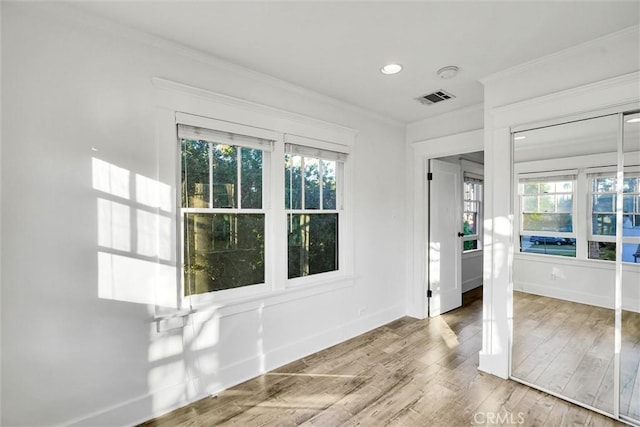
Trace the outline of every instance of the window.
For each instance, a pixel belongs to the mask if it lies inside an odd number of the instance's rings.
[[[272,148],[272,141],[230,133],[179,125],[178,134],[181,150],[181,212],[183,224],[183,252],[184,292],[185,296],[263,283],[265,279],[265,227],[264,192],[265,159]]]
[[[287,271],[290,279],[339,270],[339,227],[343,210],[342,205],[342,179],[345,154],[287,143],[285,158],[285,209],[287,214],[288,232],[288,244]]]
[[[613,173],[589,174],[590,190],[590,208],[591,224],[589,236],[588,258],[593,259],[616,261],[616,210],[617,206],[616,193],[616,179]],[[623,240],[622,261],[635,263],[640,262],[640,174],[625,174],[623,185]]]
[[[482,209],[483,181],[466,173],[464,174],[464,199],[463,222],[463,251],[469,251],[481,249],[480,237],[481,233],[480,229],[482,222]]]
[[[574,205],[575,175],[564,175],[566,176],[532,177],[520,177],[519,182],[520,220],[520,246],[521,252],[576,257],[576,246],[574,220]]]

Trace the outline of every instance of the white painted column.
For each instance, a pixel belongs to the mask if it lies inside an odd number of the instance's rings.
[[[485,129],[485,182],[484,263],[483,328],[483,347],[480,353],[479,370],[504,378],[509,376],[509,347],[512,315],[511,292],[511,282],[512,240],[513,220],[511,210],[511,141],[509,128],[494,129],[488,125]],[[484,123],[492,124],[489,112]]]

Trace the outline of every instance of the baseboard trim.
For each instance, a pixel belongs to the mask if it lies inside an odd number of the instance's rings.
[[[272,350],[264,354],[252,357],[225,367],[214,374],[203,375],[163,389],[157,390],[96,412],[73,419],[62,424],[68,426],[105,425],[136,425],[222,391],[281,366],[345,341],[395,320],[405,315],[404,307],[396,305],[365,316],[361,316],[346,323]],[[183,396],[177,402],[175,396]]]

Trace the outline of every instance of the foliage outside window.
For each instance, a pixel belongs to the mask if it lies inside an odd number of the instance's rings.
[[[233,144],[234,134],[216,141],[211,135],[205,140],[194,138],[180,138],[181,154],[181,212],[183,219],[183,252],[184,292],[185,296],[258,284],[265,282],[265,212],[263,208],[263,168],[265,153],[261,148]],[[254,145],[260,145],[261,141],[257,139]],[[241,137],[246,141],[250,137]]]
[[[463,226],[463,251],[468,251],[481,249],[480,240],[480,228],[482,221],[482,207],[483,185],[482,180],[465,176],[464,181],[464,195]]]
[[[288,231],[288,278],[290,279],[338,270],[339,225],[342,209],[340,201],[340,189],[343,164],[341,154],[323,151],[313,156],[314,150],[299,146],[287,145],[287,153],[285,157],[285,209],[287,213]]]
[[[575,176],[522,178],[519,183],[520,215],[520,252],[576,257],[576,242],[574,232],[574,222],[573,205],[575,185]]]
[[[615,261],[616,257],[616,211],[617,207],[616,186],[616,178],[612,175],[601,174],[590,176],[590,206],[591,226],[589,238],[588,255],[589,259],[595,259]],[[625,175],[623,183],[623,229],[622,233],[623,238],[622,262],[640,263],[640,174]]]

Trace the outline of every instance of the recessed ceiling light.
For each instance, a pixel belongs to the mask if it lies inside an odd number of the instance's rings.
[[[519,135],[521,136],[516,136],[515,135],[514,140],[521,140],[526,139],[526,136],[525,135]]]
[[[630,123],[635,123],[640,122],[640,117],[636,117],[634,118],[629,119],[625,122]]]
[[[454,78],[457,74],[459,70],[459,67],[455,66],[447,66],[438,70],[437,73],[438,76],[443,79],[449,79]]]
[[[403,69],[402,65],[393,63],[386,65],[382,67],[380,71],[384,74],[390,75],[393,74],[399,73]]]

